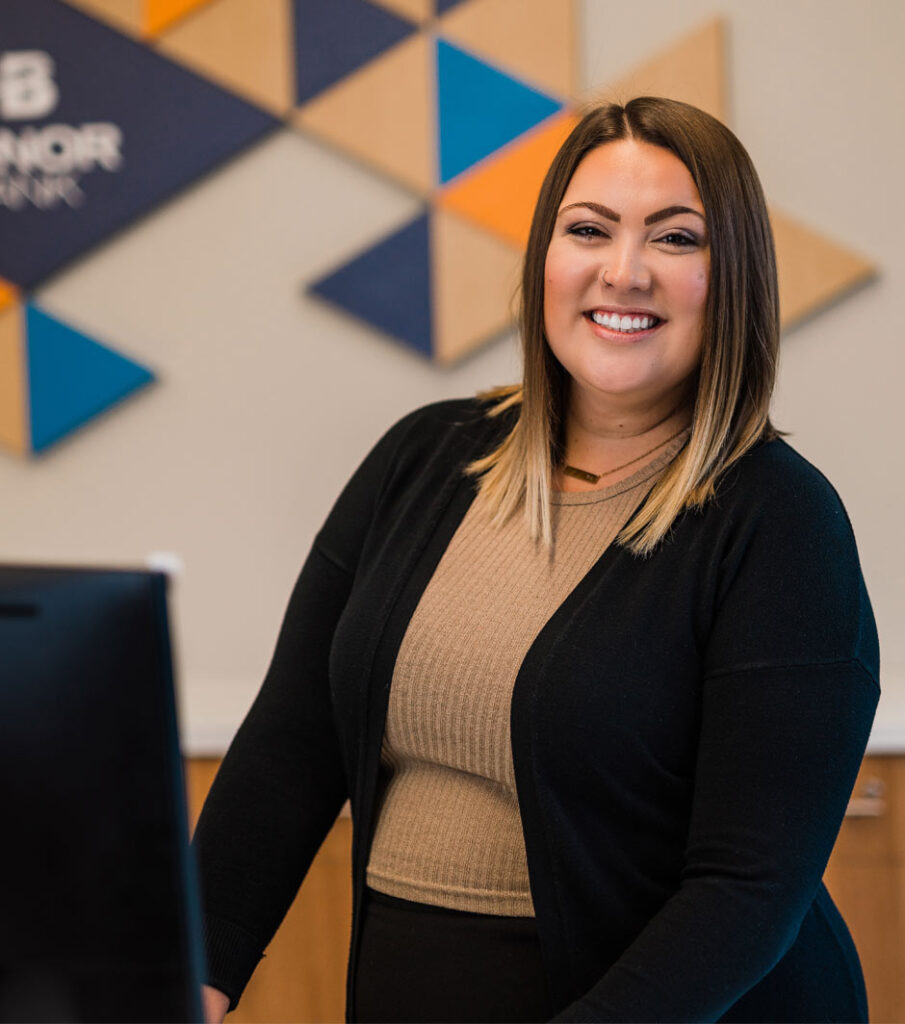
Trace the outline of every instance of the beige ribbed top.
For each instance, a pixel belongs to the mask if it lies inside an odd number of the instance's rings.
[[[417,902],[503,916],[534,916],[515,784],[510,739],[510,705],[515,678],[527,652],[541,628],[605,550],[687,437],[683,433],[650,463],[627,479],[599,491],[553,494],[554,547],[552,552],[531,541],[520,515],[498,529],[474,502],[451,540],[412,617],[398,653],[393,676],[381,759],[385,785],[367,872],[367,885],[381,892]]]

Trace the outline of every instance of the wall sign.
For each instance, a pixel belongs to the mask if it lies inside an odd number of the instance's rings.
[[[6,400],[0,410],[0,439],[21,453],[38,453],[152,378],[151,371],[72,328],[50,329],[49,320],[33,305],[19,299],[49,276],[279,124],[274,116],[118,31],[58,0],[3,0],[0,60],[0,305],[19,307],[3,316],[0,344],[6,347],[6,364],[20,368],[17,376],[3,385]]]

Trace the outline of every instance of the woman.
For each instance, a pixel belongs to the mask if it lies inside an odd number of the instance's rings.
[[[831,485],[777,436],[767,417],[779,338],[775,261],[764,197],[746,152],[725,126],[693,107],[660,98],[592,109],[563,144],[542,185],[526,254],[522,294],[523,384],[474,400],[441,403],[415,412],[390,429],[358,469],[320,532],[293,593],[268,676],[217,777],[197,832],[208,926],[211,1002],[235,1001],[347,795],[353,804],[355,909],[347,996],[352,1020],[770,1021],[867,1020],[863,981],[852,941],[821,880],[864,749],[878,695],[876,634],[848,519]]]

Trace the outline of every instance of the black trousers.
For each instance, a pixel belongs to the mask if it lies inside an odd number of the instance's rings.
[[[364,902],[361,946],[355,981],[355,1021],[373,1024],[380,1022],[450,1022],[532,1022],[550,1020],[552,1012],[534,919],[470,913],[406,901],[368,890]]]

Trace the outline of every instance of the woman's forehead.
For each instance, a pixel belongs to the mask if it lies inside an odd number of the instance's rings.
[[[704,211],[698,191],[688,169],[674,153],[662,147],[632,139],[623,139],[599,146],[587,153],[579,163],[566,189],[560,206],[590,201],[605,205],[619,214],[618,204],[629,205],[633,208],[649,204],[659,207],[665,205],[684,205]]]

